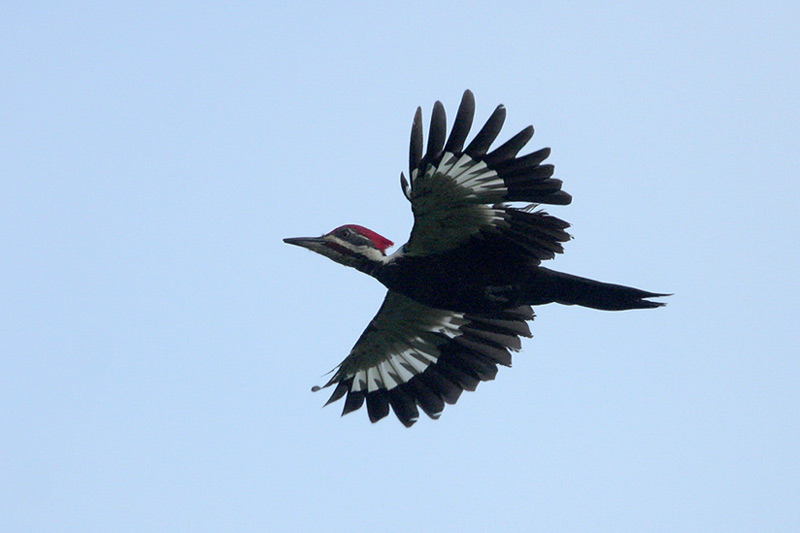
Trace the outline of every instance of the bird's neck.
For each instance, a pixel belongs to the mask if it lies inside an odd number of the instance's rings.
[[[360,257],[358,261],[351,265],[354,268],[372,277],[378,277],[378,273],[385,267],[386,261],[378,260],[364,257]]]

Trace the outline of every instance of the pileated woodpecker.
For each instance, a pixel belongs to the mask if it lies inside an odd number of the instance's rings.
[[[554,166],[542,163],[551,152],[548,147],[517,158],[533,134],[533,127],[528,127],[489,153],[489,149],[501,130],[506,114],[505,106],[499,105],[473,140],[463,148],[472,124],[475,104],[472,92],[465,91],[448,139],[444,107],[438,100],[433,108],[427,146],[424,155],[421,108],[417,109],[411,130],[409,180],[401,173],[402,190],[412,206],[414,224],[409,241],[388,257],[385,252],[394,243],[371,230],[355,224],[343,225],[317,238],[284,238],[286,243],[304,247],[376,278],[389,289],[379,311],[325,386],[337,385],[326,405],[346,396],[342,415],[360,408],[366,400],[368,415],[373,423],[388,415],[390,408],[407,428],[418,420],[418,407],[434,420],[440,416],[445,404],[454,404],[463,390],[474,390],[480,381],[493,380],[499,365],[511,366],[510,350],[521,350],[521,337],[532,337],[527,322],[535,317],[531,306],[555,302],[604,310],[646,309],[665,305],[648,299],[667,295],[591,280],[540,267],[540,262],[564,251],[561,244],[570,239],[567,222],[534,208],[539,204],[568,205],[572,197],[561,189],[562,181],[552,178]]]

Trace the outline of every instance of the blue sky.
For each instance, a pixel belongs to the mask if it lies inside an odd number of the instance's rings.
[[[523,530],[554,531],[787,531],[800,529],[800,329],[797,325],[800,137],[800,7],[792,2],[501,3],[409,2],[393,7],[359,4],[141,3],[136,4],[26,2],[5,6],[0,26],[0,515],[8,531],[294,531]],[[514,365],[446,409],[438,422],[424,418],[408,431],[392,417],[372,426],[363,411],[340,418],[340,404],[321,409],[327,395],[309,392],[347,353],[382,301],[384,289],[368,277],[282,243],[282,237],[319,234],[343,223],[360,223],[402,244],[412,226],[411,212],[399,188],[414,109],[422,104],[426,119],[438,98],[452,118],[465,88],[476,93],[478,122],[502,101],[509,110],[503,140],[531,123],[537,128],[530,149],[550,146],[557,174],[575,201],[550,211],[571,222],[574,239],[549,268],[675,294],[663,310],[611,313],[553,305],[541,307]]]

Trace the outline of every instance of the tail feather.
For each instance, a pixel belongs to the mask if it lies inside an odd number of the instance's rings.
[[[534,273],[530,286],[530,305],[537,305],[555,302],[566,305],[578,305],[595,309],[615,311],[622,310],[655,308],[667,305],[663,302],[650,301],[649,298],[670,296],[669,294],[648,292],[640,289],[620,285],[601,282],[539,267]]]

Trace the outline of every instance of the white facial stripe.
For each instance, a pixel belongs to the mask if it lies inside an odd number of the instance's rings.
[[[381,251],[375,248],[367,246],[359,246],[358,251],[362,253],[369,259],[375,261],[385,261],[386,257]]]
[[[375,261],[385,262],[389,260],[381,251],[373,247],[366,245],[356,245],[334,236],[331,242],[335,247],[333,248],[328,245],[321,244],[314,247],[314,251],[332,259],[337,262],[349,266],[356,266],[365,256],[368,260]]]

